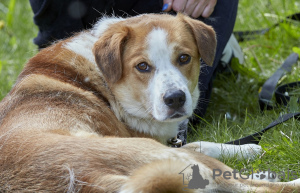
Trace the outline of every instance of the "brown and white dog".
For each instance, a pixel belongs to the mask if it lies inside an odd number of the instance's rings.
[[[164,145],[168,139],[175,136],[180,122],[191,116],[199,97],[198,80],[201,57],[209,66],[213,61],[216,44],[215,33],[211,27],[180,14],[175,17],[168,15],[153,15],[149,14],[127,19],[117,18],[105,18],[98,22],[91,30],[82,32],[73,37],[57,43],[41,51],[27,63],[11,91],[0,104],[0,192],[158,192],[247,192],[251,191],[262,192],[272,192],[277,191],[288,192],[299,189],[300,182],[279,183],[274,186],[269,182],[242,179],[242,178],[228,180],[221,176],[214,177],[213,170],[232,171],[232,169],[215,159],[200,153],[201,152],[217,158],[222,152],[231,155],[235,153],[248,155],[252,152],[260,151],[260,146],[234,146],[217,144],[206,142],[195,142],[180,148],[171,148]],[[201,171],[192,176],[202,177],[205,184],[200,187],[185,184],[181,174],[190,169]],[[197,184],[194,178],[192,184]]]

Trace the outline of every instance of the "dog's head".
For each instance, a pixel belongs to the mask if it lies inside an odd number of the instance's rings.
[[[125,111],[131,115],[139,118],[152,119],[163,122],[180,121],[192,115],[193,110],[196,106],[199,95],[198,84],[198,78],[200,70],[200,57],[210,66],[213,62],[215,53],[216,41],[214,30],[210,27],[201,22],[180,14],[175,17],[168,15],[159,15],[149,14],[123,20],[110,25],[102,34],[100,38],[95,44],[93,50],[96,62],[102,72],[105,79],[112,91],[116,99]]]

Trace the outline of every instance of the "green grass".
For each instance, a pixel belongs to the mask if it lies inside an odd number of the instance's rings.
[[[14,4],[8,0],[4,0],[0,2],[0,21],[4,26],[0,27],[0,93],[0,101],[11,88],[26,61],[37,52],[37,47],[32,43],[33,37],[35,37],[37,33],[37,27],[34,26],[33,21],[33,14],[28,1],[19,1]]]
[[[208,111],[203,121],[193,135],[188,136],[190,141],[202,139],[203,140],[217,142],[227,142],[253,133],[262,129],[278,117],[281,112],[286,113],[290,109],[284,108],[273,111],[268,111],[262,114],[259,110],[258,101],[258,90],[266,79],[271,76],[290,53],[300,47],[300,24],[290,24],[284,21],[281,25],[273,29],[264,36],[260,36],[253,40],[241,43],[241,46],[245,55],[245,63],[242,65],[245,70],[227,74],[219,74],[215,79],[213,92]],[[0,4],[0,97],[1,100],[10,89],[14,83],[25,62],[37,52],[37,48],[32,42],[38,31],[32,20],[33,15],[28,1],[17,1],[14,5],[14,1],[2,0]],[[270,168],[273,172],[284,170],[289,166],[289,169],[296,171],[300,174],[300,170],[299,165],[289,165],[291,164],[297,164],[300,159],[300,153],[298,153],[300,148],[300,125],[298,120],[291,120],[266,133],[263,137],[260,143],[266,152],[261,156],[254,160],[245,160],[239,161],[234,158],[221,158],[224,162],[235,169],[239,169],[252,167],[256,169],[265,169]],[[239,10],[235,30],[248,30],[259,29],[269,27],[287,16],[300,11],[300,3],[296,0],[258,0],[256,1],[244,0],[239,3]],[[299,61],[292,73],[288,74],[282,81],[284,83],[300,80]],[[300,109],[299,105],[293,107]]]

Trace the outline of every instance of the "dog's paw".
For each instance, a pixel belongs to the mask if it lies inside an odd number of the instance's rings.
[[[287,183],[295,185],[300,186],[300,178],[289,182]]]
[[[260,145],[252,144],[239,145],[225,144],[200,141],[202,142],[196,142],[190,143],[184,146],[183,147],[183,148],[202,153],[206,155],[211,157],[218,158],[223,156],[230,157],[236,157],[239,159],[245,159],[254,158],[261,154],[263,151]]]
[[[263,151],[261,146],[256,144],[244,144],[246,145],[241,145],[244,149],[245,153],[247,153],[253,155],[260,155]]]
[[[231,157],[236,157],[239,159],[253,159],[262,154],[263,151],[261,146],[260,145],[252,144],[246,144],[244,145],[229,145],[223,146],[225,155],[226,157],[226,154]]]

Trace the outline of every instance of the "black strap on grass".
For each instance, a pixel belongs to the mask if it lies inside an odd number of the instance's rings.
[[[290,72],[291,72],[293,64],[297,63],[299,56],[297,53],[292,53],[283,63],[279,69],[264,83],[259,94],[259,102],[260,108],[263,112],[264,109],[269,110],[274,109],[276,104],[273,104],[273,102],[271,100],[275,92],[279,95],[284,97],[284,92],[279,92],[284,90],[285,89],[280,89],[280,91],[277,90],[275,91],[277,84],[280,79],[285,73]]]
[[[277,88],[275,92],[275,96],[277,104],[278,104],[282,105],[287,106],[291,98],[288,93],[292,90],[296,90],[294,89],[296,88],[300,89],[300,82],[298,81],[299,82],[294,82],[282,85]],[[299,97],[297,101],[299,104]]]
[[[296,112],[298,113],[290,113],[279,116],[278,119],[277,119],[271,123],[265,128],[258,132],[242,138],[238,139],[234,141],[227,142],[226,144],[240,145],[249,144],[258,144],[260,141],[262,136],[265,132],[279,124],[280,124],[286,121],[291,119],[292,118],[299,119],[300,121],[300,112]]]
[[[269,28],[267,28],[259,30],[255,30],[241,31],[237,31],[233,32],[238,41],[241,42],[248,40],[255,39],[256,36],[259,35],[263,35],[267,33],[271,29],[276,27],[281,23],[287,20],[287,19],[290,20],[300,21],[300,13],[297,13],[287,16],[285,20],[281,20],[281,21],[273,25]]]
[[[286,59],[282,65],[263,85],[259,94],[259,102],[261,110],[267,109],[268,110],[273,109],[276,107],[271,101],[273,94],[275,93],[276,100],[278,104],[287,105],[290,98],[286,93],[287,92],[294,88],[300,88],[300,82],[295,82],[287,84],[281,86],[276,89],[277,84],[279,79],[283,76],[284,73],[291,71],[292,65],[296,63],[299,58],[299,54],[293,53]],[[271,123],[265,128],[258,132],[242,138],[232,141],[225,143],[228,144],[241,145],[253,143],[251,144],[258,144],[260,141],[262,136],[265,132],[279,124],[280,124],[292,118],[299,119],[300,121],[300,112],[296,112],[294,113],[290,113],[279,116],[279,118]],[[299,98],[298,101],[299,103]]]

